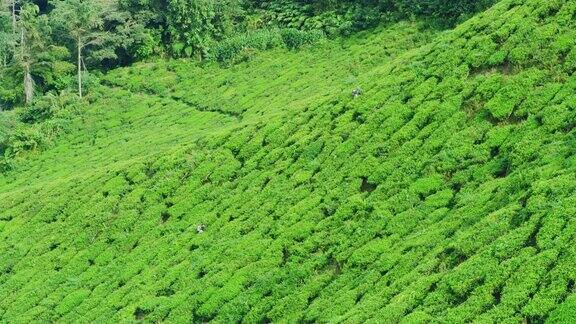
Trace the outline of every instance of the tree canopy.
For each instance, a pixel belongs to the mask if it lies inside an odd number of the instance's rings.
[[[494,0],[473,1],[469,0],[444,1],[440,0],[260,0],[80,0],[3,0],[0,11],[0,107],[5,110],[15,106],[32,104],[35,96],[73,89],[81,99],[94,77],[113,68],[156,57],[190,57],[199,60],[242,60],[250,56],[249,47],[260,49],[277,46],[279,38],[289,47],[296,47],[317,38],[318,33],[333,37],[376,26],[380,23],[404,19],[418,19],[446,26],[453,25],[464,17],[491,4]]]

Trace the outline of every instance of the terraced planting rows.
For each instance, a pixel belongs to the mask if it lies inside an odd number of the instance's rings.
[[[298,53],[278,49],[258,55],[253,61],[227,68],[194,65],[183,61],[147,64],[110,73],[77,128],[50,150],[20,162],[17,168],[0,179],[0,252],[0,318],[10,321],[101,321],[328,322],[570,322],[576,318],[574,234],[576,230],[576,141],[574,129],[576,118],[576,1],[505,0],[451,31],[432,36],[406,23],[359,35],[356,39],[325,43]],[[362,95],[353,99],[350,90],[361,85]]]

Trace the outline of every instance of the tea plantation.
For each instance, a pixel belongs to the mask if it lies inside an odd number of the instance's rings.
[[[259,52],[234,65],[199,64],[184,60],[144,63],[110,72],[89,96],[90,105],[70,121],[67,131],[48,149],[18,158],[12,170],[0,175],[0,322],[249,322],[493,323],[576,322],[576,0],[503,0],[450,31],[426,31],[410,23],[400,23],[336,40],[326,40],[298,51],[280,48]],[[350,95],[356,87],[363,89],[357,98]]]

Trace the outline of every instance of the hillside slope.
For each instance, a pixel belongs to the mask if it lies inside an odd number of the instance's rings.
[[[491,9],[432,39],[407,23],[296,53],[276,50],[229,69],[178,62],[150,64],[111,72],[93,100],[92,108],[54,148],[21,162],[16,170],[0,179],[0,318],[7,321],[117,321],[121,320],[219,322],[319,321],[374,322],[504,322],[573,321],[576,317],[575,264],[576,166],[576,0],[504,0]],[[364,93],[354,100],[349,93],[358,84]],[[207,227],[199,234],[196,229],[201,223]]]

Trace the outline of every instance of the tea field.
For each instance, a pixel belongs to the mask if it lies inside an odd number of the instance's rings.
[[[69,130],[48,149],[20,157],[12,170],[0,175],[0,322],[209,322],[220,323],[305,322],[396,323],[535,322],[570,323],[576,321],[576,74],[576,0],[503,0],[450,31],[437,32],[405,22],[362,32],[343,39],[327,40],[297,51],[280,48],[263,51],[229,67],[215,63],[199,64],[184,60],[150,62],[111,71],[89,95],[87,109],[69,122]],[[359,97],[350,95],[356,87],[362,89]]]

